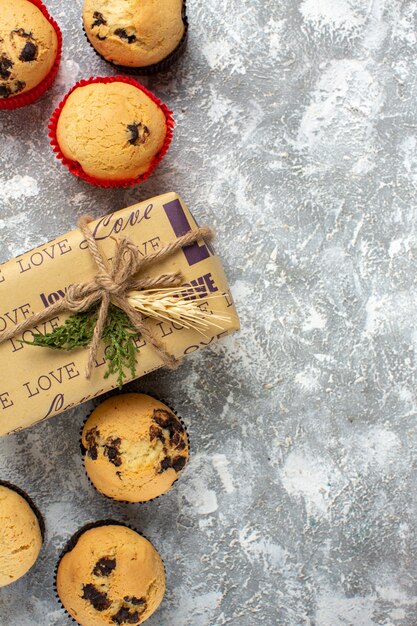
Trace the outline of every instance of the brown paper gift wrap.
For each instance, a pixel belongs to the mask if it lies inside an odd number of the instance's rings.
[[[117,386],[116,375],[104,379],[103,375],[107,368],[104,356],[105,346],[101,346],[90,381],[84,376],[89,349],[79,349],[68,352],[21,344],[18,339],[32,340],[33,334],[28,330],[22,336],[7,340],[0,347],[0,435],[4,435],[24,428],[102,394]],[[89,281],[94,278],[97,269],[81,232],[74,230],[0,266],[0,334],[63,297],[68,286]],[[192,330],[185,329],[174,323],[148,320],[156,337],[160,338],[169,352],[177,358],[190,354],[239,328],[238,318],[220,260],[206,242],[202,241],[182,249],[164,260],[148,266],[143,274],[152,277],[167,272],[182,272],[185,284],[190,283],[204,294],[220,296],[213,299],[201,298],[199,306],[228,316],[228,322],[222,322],[223,331],[211,326],[207,338]],[[169,243],[198,225],[178,194],[168,193],[106,216],[91,223],[90,227],[101,250],[111,262],[116,239],[127,235],[145,256]],[[136,377],[142,376],[160,367],[162,363],[152,347],[138,338]],[[34,327],[35,332],[48,333],[67,319],[68,314],[62,314]]]

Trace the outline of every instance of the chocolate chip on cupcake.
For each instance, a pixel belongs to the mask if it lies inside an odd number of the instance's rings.
[[[0,587],[6,586],[18,580],[28,572],[37,560],[43,543],[43,538],[40,520],[40,515],[30,500],[17,487],[0,482]]]
[[[13,108],[14,99],[20,95],[31,93],[33,97],[21,102],[20,105],[28,103],[43,93],[53,79],[52,73],[57,73],[57,58],[60,53],[60,33],[56,24],[49,16],[41,3],[27,0],[15,0],[11,3],[7,0],[0,0],[0,108]]]
[[[84,463],[86,471],[91,481],[98,491],[115,500],[134,502],[142,502],[150,500],[161,495],[170,489],[187,463],[189,450],[188,437],[184,427],[178,417],[165,405],[152,397],[142,394],[124,394],[106,400],[94,410],[86,422],[82,434],[82,445],[85,451]]]
[[[70,548],[61,559],[58,565],[56,581],[57,593],[65,610],[81,626],[104,626],[142,623],[154,613],[162,601],[166,587],[164,566],[160,556],[151,543],[136,532],[124,526],[110,523],[106,523],[78,533]]]
[[[147,73],[164,69],[179,56],[185,47],[187,28],[184,0],[85,0],[83,11],[84,30],[91,44],[104,59],[116,65],[137,69],[138,73]]]
[[[167,108],[140,84],[131,79],[119,77],[115,78],[93,79],[79,83],[69,94],[52,117],[50,127],[54,146],[60,157],[73,173],[94,184],[102,186],[120,186],[125,183],[134,184],[143,181],[155,167],[167,150],[172,136],[173,121]]]

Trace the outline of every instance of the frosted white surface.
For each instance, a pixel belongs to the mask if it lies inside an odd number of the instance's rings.
[[[164,557],[168,574],[168,591],[161,609],[148,621],[149,626],[409,626],[417,625],[416,462],[417,241],[416,184],[416,3],[412,0],[189,0],[190,40],[187,53],[171,72],[143,81],[174,109],[177,126],[172,149],[152,177],[138,189],[107,191],[94,188],[71,176],[53,157],[46,136],[50,112],[77,79],[113,73],[92,51],[81,33],[80,1],[48,0],[48,6],[64,31],[64,61],[53,91],[32,107],[0,115],[0,258],[1,262],[72,228],[81,213],[100,215],[172,189],[182,194],[200,222],[212,224],[218,232],[217,248],[224,260],[242,319],[242,333],[190,358],[178,372],[153,374],[127,388],[156,394],[175,407],[189,428],[194,456],[172,493],[142,507],[113,504],[94,493],[83,472],[78,444],[79,429],[92,403],[0,442],[0,477],[16,482],[30,493],[46,517],[47,537],[41,560],[28,577],[0,592],[0,626],[71,626],[54,598],[53,575],[57,555],[70,535],[88,521],[111,517],[134,525],[153,541]]]

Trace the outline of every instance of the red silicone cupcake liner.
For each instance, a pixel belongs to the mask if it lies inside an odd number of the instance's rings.
[[[85,467],[85,459],[87,451],[82,442],[82,437],[85,425],[93,412],[97,409],[100,404],[113,395],[104,396],[100,400],[95,398],[95,403],[96,405],[86,416],[80,430],[79,442],[83,466],[88,481],[92,488],[99,494],[110,501],[130,505],[140,505],[149,503],[157,500],[170,493],[180,478],[183,471],[190,461],[191,451],[191,444],[188,430],[183,420],[173,408],[163,400],[154,394],[146,394],[164,404],[167,406],[180,422],[185,432],[188,445],[188,455],[186,465],[174,481],[168,491],[153,498],[146,501],[135,502],[113,498],[102,492],[97,488],[90,478]],[[124,395],[131,392],[123,392],[116,395]]]
[[[189,24],[186,12],[186,0],[184,0],[182,10],[182,18],[184,26],[184,32],[182,37],[175,49],[157,63],[146,66],[139,67],[122,65],[111,62],[98,52],[90,40],[84,27],[83,28],[84,34],[90,46],[99,57],[108,64],[119,71],[131,75],[149,76],[160,72],[167,71],[171,66],[174,63],[181,57],[185,50],[187,45]]]
[[[88,79],[77,82],[67,94],[53,113],[48,126],[49,130],[50,143],[56,156],[70,171],[74,175],[93,185],[104,188],[127,188],[141,183],[146,180],[163,158],[168,150],[173,137],[174,121],[172,115],[172,111],[151,92],[138,82],[132,78],[124,76],[113,76],[111,77],[92,77]],[[153,158],[150,166],[146,172],[138,177],[121,180],[116,180],[98,179],[87,174],[79,163],[66,158],[63,154],[60,148],[57,137],[57,126],[60,115],[65,104],[71,93],[76,89],[94,83],[111,83],[114,82],[121,82],[132,85],[144,92],[163,112],[166,119],[167,131],[164,143],[161,149]]]
[[[55,60],[51,69],[44,79],[35,87],[28,91],[8,98],[0,99],[0,110],[12,110],[26,106],[34,102],[44,94],[52,85],[56,77],[59,67],[62,55],[62,33],[57,23],[48,12],[46,8],[40,0],[28,0],[38,8],[55,30],[57,37],[57,51]]]

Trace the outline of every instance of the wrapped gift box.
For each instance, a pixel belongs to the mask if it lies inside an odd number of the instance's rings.
[[[0,435],[11,433],[62,412],[117,387],[116,374],[104,379],[106,364],[104,355],[105,345],[101,347],[89,380],[84,376],[89,350],[60,351],[28,345],[18,340],[32,341],[33,330],[26,330],[23,334],[0,343]],[[0,334],[64,297],[69,285],[91,281],[98,271],[80,230],[76,229],[0,266]],[[185,284],[192,287],[199,306],[210,313],[212,309],[227,317],[220,330],[214,326],[203,337],[199,332],[181,327],[178,323],[146,319],[154,335],[161,340],[169,353],[178,358],[188,355],[239,329],[239,321],[221,262],[208,242],[201,240],[144,269],[144,275],[151,277],[168,272],[181,272]],[[177,193],[168,193],[105,216],[91,223],[90,227],[101,251],[111,264],[116,238],[129,237],[136,245],[145,256],[166,245],[197,226],[193,216]],[[162,366],[161,359],[152,347],[138,337],[137,343],[136,379]],[[59,314],[34,327],[33,332],[47,334],[64,322],[69,314]]]

